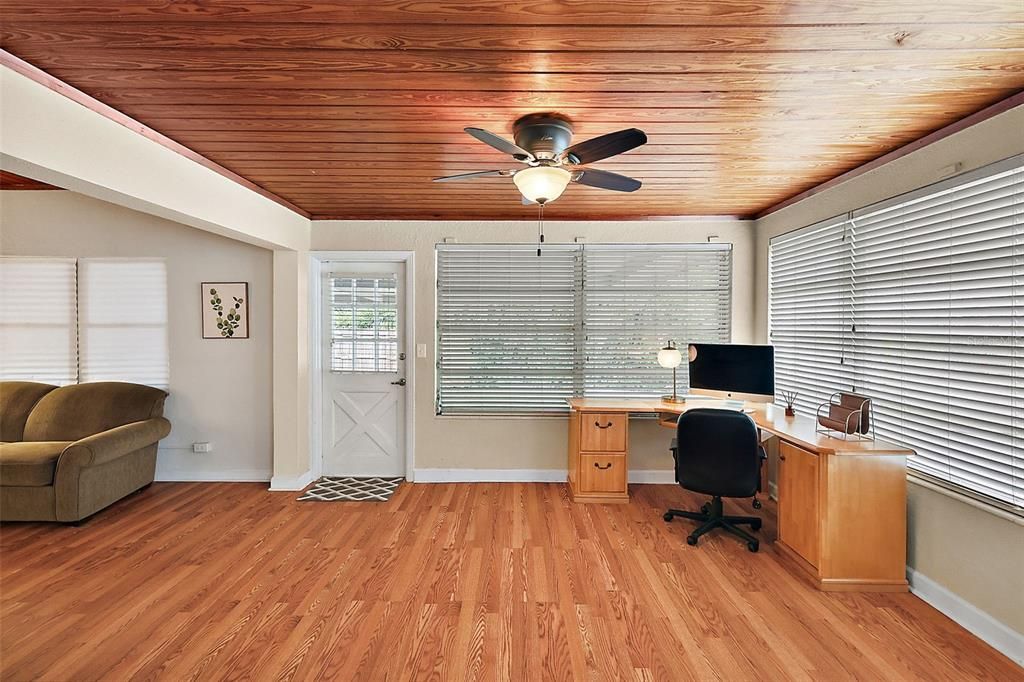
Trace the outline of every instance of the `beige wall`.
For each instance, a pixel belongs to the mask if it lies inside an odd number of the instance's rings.
[[[165,480],[269,480],[272,462],[271,377],[272,252],[68,191],[0,191],[0,254],[9,255],[73,257],[164,257],[168,266],[170,383],[166,414],[174,426],[170,436],[161,443],[158,459],[158,478]],[[248,281],[250,286],[250,339],[225,341],[201,339],[199,286],[202,281]],[[191,444],[197,441],[213,442],[213,453],[193,454]]]
[[[415,468],[420,469],[566,469],[567,418],[530,418],[438,417],[435,413],[434,397],[435,295],[435,244],[451,237],[462,243],[535,243],[537,236],[535,222],[317,221],[313,223],[312,247],[314,251],[353,250],[392,251],[415,251],[416,272],[413,280],[416,294],[415,322],[411,330],[417,343],[428,344],[428,358],[416,360]],[[575,237],[585,237],[589,243],[670,242],[706,242],[710,235],[733,244],[733,341],[748,342],[752,337],[752,311],[754,239],[751,222],[730,219],[634,222],[546,222],[545,232],[548,243],[571,243]],[[669,434],[653,422],[634,420],[631,425],[631,470],[671,469],[671,460],[667,450]]]
[[[1024,526],[971,506],[959,500],[912,483],[909,487],[909,566],[1019,632],[1024,634]],[[760,343],[767,339],[768,247],[770,237],[939,181],[947,168],[960,162],[963,172],[1024,152],[1024,107],[1018,107],[756,221],[755,338]]]

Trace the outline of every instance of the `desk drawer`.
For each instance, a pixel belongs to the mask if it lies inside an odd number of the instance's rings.
[[[627,442],[628,415],[620,413],[588,413],[580,414],[580,450],[586,452],[604,452],[625,453]]]
[[[580,467],[578,492],[583,493],[625,493],[627,485],[626,457],[622,454],[607,453],[609,454],[580,454]]]

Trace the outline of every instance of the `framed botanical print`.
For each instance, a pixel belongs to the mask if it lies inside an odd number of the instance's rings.
[[[202,286],[202,334],[204,339],[249,339],[249,299],[247,282],[203,282]]]

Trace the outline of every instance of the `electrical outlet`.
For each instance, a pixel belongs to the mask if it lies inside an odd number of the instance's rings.
[[[207,453],[211,452],[213,448],[211,442],[194,442],[192,448],[194,453]]]
[[[416,350],[417,358],[427,358],[427,344],[416,344]]]

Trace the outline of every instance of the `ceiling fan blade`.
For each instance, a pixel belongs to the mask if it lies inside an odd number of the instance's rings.
[[[483,129],[472,127],[465,127],[464,131],[475,138],[496,149],[512,156],[518,160],[528,161],[534,160],[534,156],[530,152],[507,140],[501,137]]]
[[[593,169],[586,169],[578,172],[573,181],[577,183],[598,188],[622,192],[634,192],[642,186],[642,182],[630,177],[610,172]]]
[[[631,128],[596,137],[571,146],[563,151],[561,156],[573,164],[587,164],[620,154],[647,143],[647,136],[642,130]]]
[[[488,176],[501,176],[511,174],[507,171],[499,170],[491,170],[485,171],[467,173],[433,178],[432,182],[445,182],[458,181]]]

